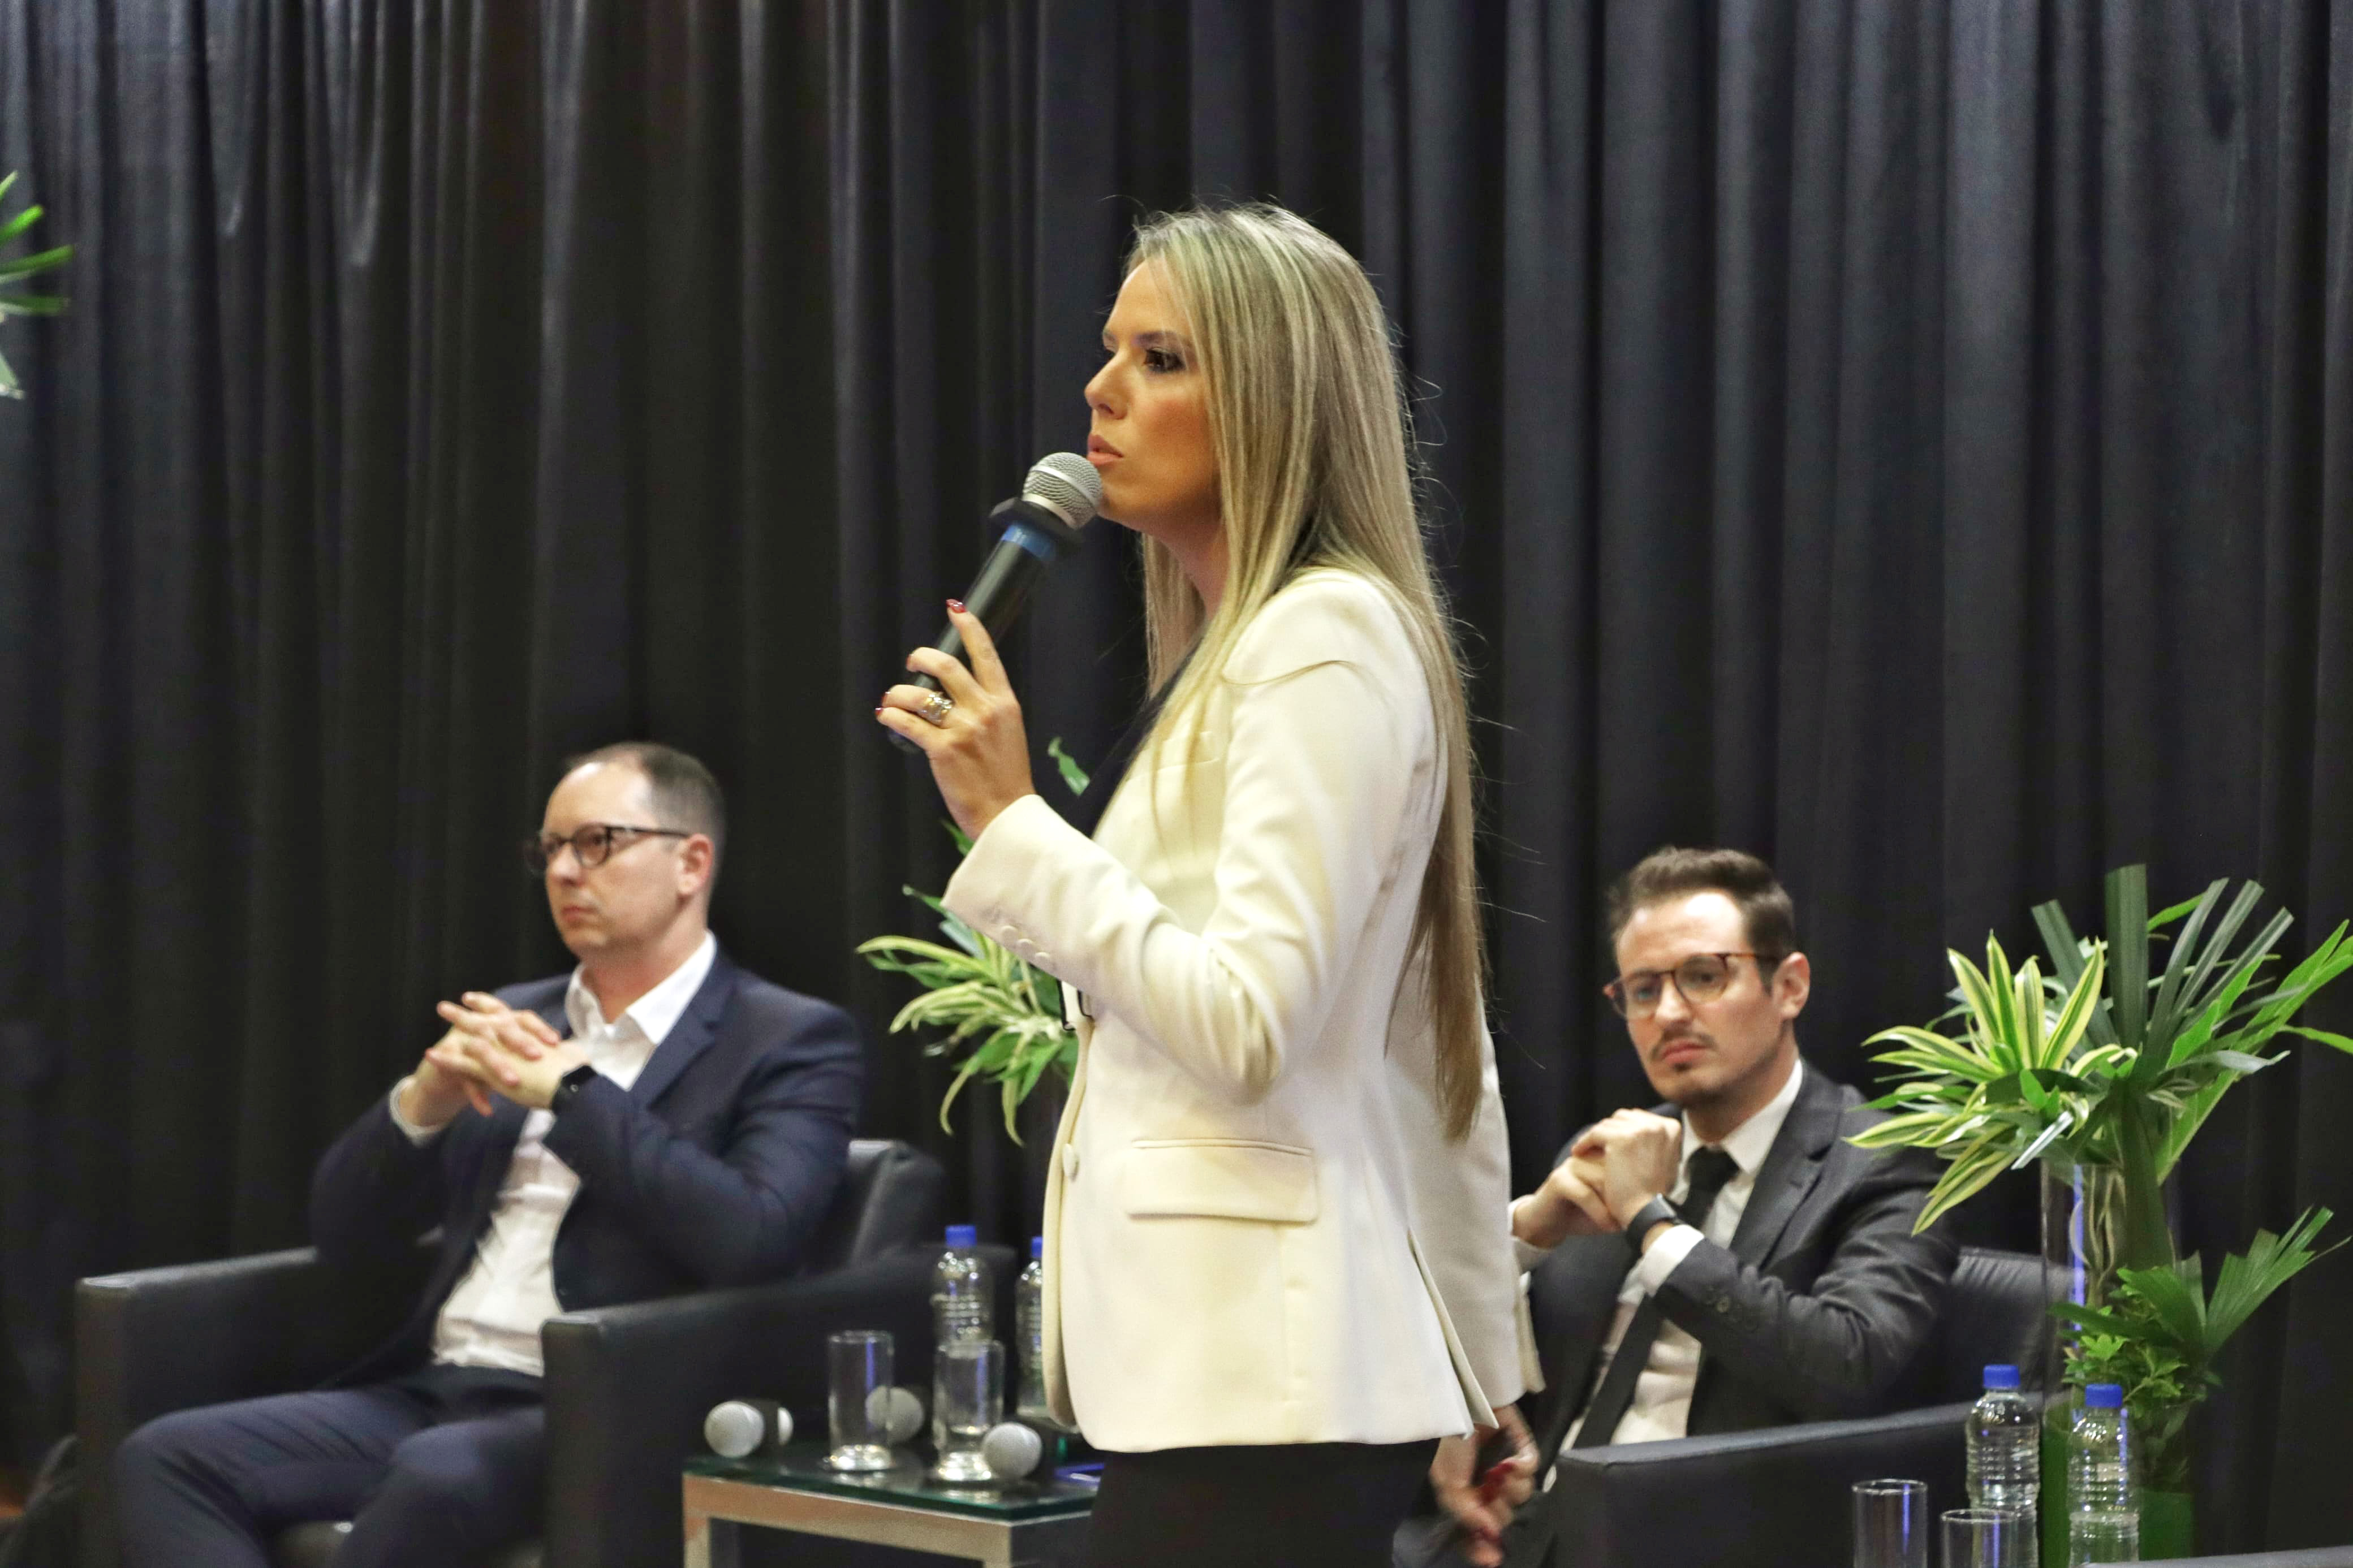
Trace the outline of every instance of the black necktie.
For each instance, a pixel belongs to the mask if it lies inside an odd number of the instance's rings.
[[[1639,1375],[1644,1369],[1664,1320],[1653,1298],[1645,1300],[1629,1323],[1626,1333],[1585,1411],[1585,1421],[1573,1446],[1580,1448],[1607,1445],[1630,1406]],[[1682,1222],[1702,1229],[1719,1194],[1738,1169],[1733,1158],[1718,1147],[1703,1146],[1689,1158],[1687,1196],[1675,1207]]]

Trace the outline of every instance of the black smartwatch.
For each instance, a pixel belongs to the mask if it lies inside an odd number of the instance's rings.
[[[1682,1223],[1681,1216],[1662,1194],[1652,1198],[1636,1214],[1622,1233],[1630,1253],[1638,1258],[1642,1255],[1642,1240],[1655,1226],[1663,1223],[1671,1226]]]
[[[570,1069],[563,1075],[551,1096],[550,1110],[560,1116],[578,1095],[598,1074],[593,1066],[584,1063]]]

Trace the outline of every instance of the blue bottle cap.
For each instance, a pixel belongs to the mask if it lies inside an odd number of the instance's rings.
[[[971,1248],[977,1245],[976,1227],[972,1225],[949,1225],[945,1230],[945,1243],[949,1247],[961,1248]]]
[[[1043,1237],[1033,1237],[1030,1245],[1030,1257],[1033,1261],[1041,1261],[1043,1254]]]
[[[2121,1409],[2123,1403],[2123,1393],[2120,1384],[2093,1384],[2084,1388],[2084,1402],[2087,1407],[2097,1409]]]
[[[1983,1375],[1983,1387],[1989,1390],[2017,1390],[2021,1385],[2020,1371],[2015,1364],[1994,1363],[1985,1366]]]

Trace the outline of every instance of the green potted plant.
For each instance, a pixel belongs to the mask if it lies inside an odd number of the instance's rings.
[[[37,274],[58,268],[72,258],[74,247],[68,245],[10,260],[0,258],[0,320],[16,315],[58,315],[69,303],[63,297],[26,292],[23,285]],[[0,222],[0,247],[22,238],[43,215],[44,208],[31,205],[12,218]],[[0,355],[0,396],[23,397],[22,389],[4,353]],[[0,178],[0,199],[4,199],[18,177],[15,172]]]
[[[2065,1300],[2055,1302],[2057,1381],[2074,1391],[2092,1382],[2121,1382],[2141,1447],[2144,1557],[2186,1556],[2191,1551],[2185,1419],[2218,1382],[2212,1364],[2222,1344],[2268,1297],[2318,1257],[2312,1245],[2332,1215],[2310,1210],[2280,1236],[2260,1231],[2247,1253],[2226,1259],[2209,1291],[2197,1257],[2179,1258],[2164,1215],[2163,1184],[2198,1131],[2234,1083],[2284,1058],[2263,1051],[2293,1035],[2353,1052],[2353,1039],[2295,1023],[2297,1013],[2353,963],[2344,924],[2284,975],[2274,948],[2294,918],[2281,910],[2234,948],[2263,899],[2260,886],[2217,880],[2198,898],[2149,915],[2144,867],[2131,866],[2107,877],[2105,941],[2078,939],[2056,900],[2033,911],[2053,969],[2046,981],[2035,958],[2014,969],[1991,938],[1984,970],[1949,952],[1960,1001],[1937,1029],[1903,1026],[1872,1037],[1898,1081],[1876,1104],[1892,1115],[1854,1141],[1863,1147],[1929,1147],[1949,1162],[1918,1222],[1922,1229],[2008,1170],[2043,1162],[2045,1258],[2066,1274]],[[2063,1496],[2063,1448],[2045,1430],[2044,1496]],[[2043,1509],[2047,1561],[2065,1549],[2063,1508]],[[2171,942],[2162,973],[2152,973],[2152,942]],[[2053,1424],[2065,1418],[2067,1401],[2052,1400]]]
[[[949,912],[938,898],[910,887],[902,889],[938,914],[946,944],[910,936],[886,935],[869,940],[856,950],[878,969],[908,975],[923,989],[896,1014],[889,1027],[893,1035],[908,1029],[944,1030],[924,1047],[925,1054],[957,1061],[957,1069],[939,1109],[942,1129],[949,1130],[948,1114],[960,1091],[976,1077],[998,1084],[1005,1128],[1017,1143],[1022,1142],[1015,1121],[1021,1105],[1050,1070],[1067,1086],[1077,1062],[1077,1039],[1066,1023],[1060,984]],[[1084,794],[1089,778],[1056,739],[1047,748],[1072,797]],[[960,855],[970,851],[970,840],[951,822],[945,826]]]

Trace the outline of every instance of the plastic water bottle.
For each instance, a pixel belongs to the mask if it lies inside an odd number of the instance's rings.
[[[2118,1384],[2094,1384],[2084,1389],[2084,1406],[2073,1427],[2069,1446],[2069,1527],[2068,1568],[2095,1563],[2139,1562],[2139,1521],[2133,1478],[2129,1428]]]
[[[1017,1279],[1017,1347],[1020,1361],[1015,1414],[1030,1419],[1049,1415],[1043,1363],[1043,1288],[1042,1237],[1032,1237],[1029,1262]]]
[[[1972,1506],[2034,1512],[2038,1502],[2041,1417],[2032,1402],[2020,1391],[2021,1376],[2016,1365],[1997,1363],[1984,1368],[1983,1394],[1966,1417],[1965,1442],[1968,1496]]]
[[[945,1248],[934,1268],[931,1298],[936,1344],[988,1341],[994,1337],[993,1297],[987,1261],[978,1254],[976,1226],[954,1224],[945,1228]]]

